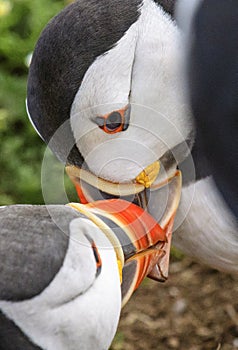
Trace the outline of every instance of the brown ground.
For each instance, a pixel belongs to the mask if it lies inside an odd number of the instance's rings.
[[[123,310],[118,332],[112,346],[111,350],[147,350],[151,349],[166,350],[174,349],[185,350],[232,350],[238,349],[238,276],[233,276],[218,272],[192,262],[187,258],[180,261],[172,261],[169,280],[163,285],[147,279]]]

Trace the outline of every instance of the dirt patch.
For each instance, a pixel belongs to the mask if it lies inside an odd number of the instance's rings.
[[[189,350],[233,350],[238,349],[238,277],[222,273],[197,264],[186,258],[181,261],[172,261],[169,280],[164,284],[159,284],[146,278],[142,286],[135,293],[130,301],[122,311],[118,332],[112,346],[111,350],[145,350],[149,349],[168,350],[172,349]]]

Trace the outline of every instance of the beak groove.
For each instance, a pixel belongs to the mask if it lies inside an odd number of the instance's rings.
[[[171,171],[169,176],[163,176],[158,166],[152,169],[152,173],[155,174],[157,168],[158,179],[152,181],[147,189],[145,183],[115,184],[98,178],[86,170],[80,169],[74,166],[67,166],[66,170],[73,183],[80,188],[80,194],[81,188],[81,180],[91,186],[110,194],[114,196],[126,196],[134,194],[140,207],[134,204],[121,199],[113,199],[91,202],[85,205],[72,203],[71,206],[90,218],[104,233],[108,237],[114,248],[117,256],[117,260],[121,262],[122,268],[122,304],[124,305],[129,299],[132,293],[146,276],[160,282],[165,282],[168,277],[170,251],[172,236],[173,225],[181,194],[182,180],[181,172],[175,169]],[[164,200],[162,214],[158,217],[156,212],[161,205]],[[87,196],[82,192],[84,196],[83,203],[87,203]],[[164,191],[166,192],[166,196],[160,194]]]
[[[77,210],[95,223],[107,237],[111,243],[115,251],[117,257],[117,261],[121,261],[122,271],[122,304],[124,305],[129,299],[131,295],[154,266],[164,255],[163,247],[167,240],[164,230],[158,224],[146,211],[134,204],[120,199],[99,201],[84,205],[76,203],[74,203],[68,205]]]

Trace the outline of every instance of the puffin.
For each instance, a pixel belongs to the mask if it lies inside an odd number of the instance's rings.
[[[121,309],[152,267],[164,254],[163,247],[167,237],[164,231],[149,214],[137,206],[122,200],[106,200],[88,205],[73,203],[66,205],[16,205],[0,207],[0,230],[1,242],[0,255],[2,264],[0,272],[0,318],[1,322],[0,333],[0,349],[8,350],[15,349],[73,350],[79,349],[86,350],[91,349],[104,350],[109,348],[115,334],[119,320]]]
[[[238,164],[237,159],[238,141],[237,128],[238,102],[237,97],[238,91],[237,64],[238,50],[236,40],[238,33],[238,6],[235,0],[228,1],[222,0],[218,2],[198,0],[194,1],[179,0],[177,7],[177,18],[185,36],[186,72],[189,100],[196,123],[197,139],[199,146],[211,168],[212,174],[216,184],[233,213],[238,218]]]
[[[85,203],[100,199],[121,198],[133,202],[147,210],[163,228],[164,222],[174,222],[173,244],[189,255],[213,267],[236,273],[238,264],[237,233],[237,223],[216,187],[208,165],[197,141],[194,121],[190,105],[187,99],[186,80],[184,74],[184,57],[183,34],[174,17],[176,1],[138,0],[113,2],[109,0],[103,0],[99,2],[79,0],[67,7],[53,19],[49,23],[43,31],[35,47],[29,72],[27,95],[27,109],[29,118],[38,133],[54,153],[66,166],[66,170],[76,187],[81,203]],[[183,174],[183,187],[181,200],[175,219],[177,199],[181,190],[178,179],[178,170]],[[170,246],[172,237],[169,233],[167,251]],[[158,268],[153,277],[161,278]],[[167,271],[168,258],[162,269]],[[163,274],[167,278],[167,272]]]
[[[173,1],[134,0],[129,2],[104,0],[99,2],[94,0],[86,1],[80,0],[71,4],[49,22],[39,38],[34,51],[29,71],[27,94],[27,109],[30,120],[39,134],[53,152],[66,166],[67,172],[76,185],[82,204],[95,200],[119,197],[149,208],[150,215],[155,215],[161,225],[174,219],[176,205],[174,205],[180,195],[180,191],[176,163],[182,161],[190,151],[189,145],[193,143],[193,129],[189,109],[185,106],[179,66],[180,50],[178,43],[180,34],[172,18],[173,10]],[[165,183],[167,178],[169,183],[164,193],[165,200],[159,213],[152,198]],[[171,192],[170,179],[172,182],[174,197],[168,210],[167,201]],[[173,60],[176,55],[178,62],[178,66],[173,64]],[[168,249],[169,251],[171,236],[168,236]],[[171,213],[171,217],[167,221],[167,212]]]

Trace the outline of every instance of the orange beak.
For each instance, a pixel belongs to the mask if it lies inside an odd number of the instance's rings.
[[[107,236],[114,248],[118,259],[121,263],[123,268],[122,273],[122,302],[123,306],[127,302],[134,291],[148,274],[152,273],[155,265],[159,266],[166,253],[165,247],[168,242],[167,235],[165,231],[146,211],[134,204],[120,199],[107,200],[99,201],[84,205],[75,203],[69,205],[84,214],[96,224],[103,232]]]
[[[158,264],[155,263],[154,268],[149,272],[148,277],[161,282],[167,281],[168,276],[170,251],[172,236],[173,225],[180,199],[182,184],[181,172],[172,167],[166,172],[162,171],[157,161],[146,168],[142,173],[138,175],[134,182],[130,183],[112,183],[106,180],[97,177],[88,171],[74,166],[67,166],[66,171],[74,184],[77,190],[80,201],[84,204],[103,198],[105,199],[119,197],[131,202],[132,201],[150,213],[159,224],[166,236],[166,242],[163,247],[164,256],[159,258]]]

